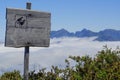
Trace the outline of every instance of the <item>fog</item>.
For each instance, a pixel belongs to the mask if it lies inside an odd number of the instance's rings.
[[[65,65],[65,64],[64,60],[68,58],[70,55],[77,56],[81,56],[88,55],[92,57],[94,57],[97,53],[98,51],[102,50],[104,45],[107,45],[109,49],[110,48],[114,49],[118,46],[120,46],[120,41],[109,42],[105,42],[93,41],[95,37],[91,37],[93,38],[57,38],[51,39],[50,46],[49,48],[34,47],[30,47],[30,57],[29,59],[30,71],[32,70],[36,70],[36,71],[40,69],[41,68],[48,68],[48,69],[52,66],[50,65],[55,65],[60,67],[64,67]],[[23,71],[24,54],[24,48],[16,48],[4,47],[4,44],[0,44],[0,74],[1,74],[7,71],[18,70]]]

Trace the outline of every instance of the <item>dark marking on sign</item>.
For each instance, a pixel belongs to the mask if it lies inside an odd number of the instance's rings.
[[[16,23],[22,26],[25,22],[26,20],[22,18],[24,17],[21,17],[17,19]]]

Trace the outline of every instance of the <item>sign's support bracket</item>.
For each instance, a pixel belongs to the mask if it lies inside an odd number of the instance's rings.
[[[24,80],[30,80],[28,79],[29,77],[29,46],[25,46],[24,61]],[[26,9],[31,9],[31,3],[26,3]]]

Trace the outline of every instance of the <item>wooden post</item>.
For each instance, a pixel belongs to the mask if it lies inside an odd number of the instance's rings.
[[[27,2],[26,5],[26,9],[31,9],[31,3]]]
[[[29,46],[25,46],[24,61],[24,80],[30,80],[28,79],[29,77]],[[26,9],[31,9],[31,3],[26,3]]]
[[[29,74],[29,46],[27,46],[25,47],[24,60],[24,80],[28,80]]]

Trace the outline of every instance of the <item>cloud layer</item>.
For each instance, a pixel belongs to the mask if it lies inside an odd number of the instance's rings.
[[[96,55],[96,53],[102,49],[103,49],[103,46],[106,45],[110,48],[114,49],[118,46],[120,46],[120,41],[114,42],[105,42],[93,41],[94,37],[92,38],[57,38],[51,39],[51,43],[49,48],[32,47],[30,49],[30,60],[29,62],[30,66],[30,70],[34,70],[32,69],[38,70],[40,68],[47,67],[45,68],[50,68],[51,65],[57,65],[61,67],[63,67],[65,65],[64,60],[70,56],[70,55],[77,56],[90,55],[92,57]],[[2,43],[0,46],[0,73],[4,73],[3,72],[12,70],[16,69],[21,71],[21,72],[23,71],[24,53],[24,48],[14,48],[4,47],[4,46]]]

